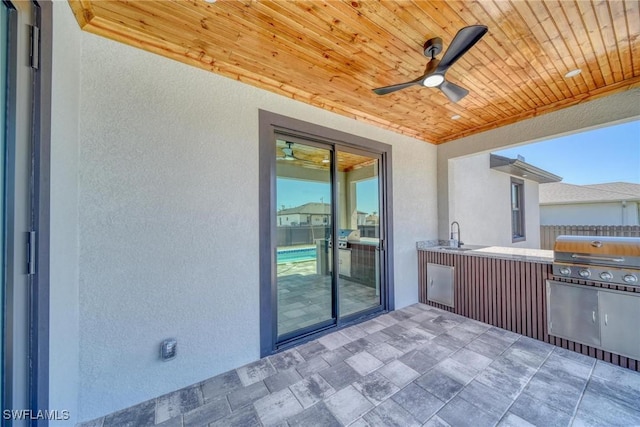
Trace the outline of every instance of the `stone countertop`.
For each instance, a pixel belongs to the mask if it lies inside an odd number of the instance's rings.
[[[465,256],[476,256],[539,263],[553,263],[553,250],[546,250],[522,248],[493,246],[471,245],[463,245],[462,250],[446,249],[451,246],[451,242],[446,240],[417,241],[417,250],[437,252],[454,253]]]

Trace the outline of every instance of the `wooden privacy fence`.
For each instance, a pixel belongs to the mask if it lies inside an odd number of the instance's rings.
[[[619,236],[640,237],[640,226],[602,226],[580,225],[544,225],[540,227],[541,238],[540,243],[541,249],[552,250],[557,236],[562,235],[578,235],[601,236]]]

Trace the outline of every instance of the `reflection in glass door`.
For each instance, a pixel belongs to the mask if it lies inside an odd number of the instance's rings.
[[[332,252],[329,245],[332,225],[332,186],[331,153],[330,149],[279,139],[277,141],[276,178],[277,300],[277,336],[280,341],[304,332],[335,323],[332,271]]]
[[[335,326],[382,308],[383,298],[381,279],[381,191],[380,178],[381,156],[333,145],[282,136],[276,139],[276,210],[275,214],[276,266],[277,342],[282,343],[322,329]]]
[[[381,305],[380,280],[380,219],[381,215],[380,202],[380,182],[379,178],[380,162],[379,158],[342,151],[337,151],[339,209],[339,273],[338,278],[339,316],[344,317],[376,307]]]

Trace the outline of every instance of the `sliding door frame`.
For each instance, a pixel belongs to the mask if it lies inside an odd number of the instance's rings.
[[[266,111],[259,110],[259,217],[260,319],[260,336],[261,358],[296,344],[313,339],[342,327],[358,322],[364,318],[394,309],[393,256],[393,219],[391,166],[392,162],[392,150],[390,145]],[[333,165],[337,160],[337,151],[344,148],[377,154],[380,158],[380,204],[382,208],[381,238],[384,246],[380,253],[380,280],[384,286],[381,290],[381,307],[336,320],[335,324],[300,337],[294,340],[278,343],[277,330],[277,290],[274,284],[277,283],[276,260],[277,255],[275,238],[276,234],[276,134],[332,146]],[[335,199],[333,200],[333,215],[337,215]],[[337,236],[333,235],[333,241],[337,241]]]

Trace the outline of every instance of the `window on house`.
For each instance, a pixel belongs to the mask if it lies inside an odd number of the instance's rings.
[[[524,181],[513,178],[511,180],[511,207],[512,229],[512,242],[524,241],[525,239],[524,204]]]

